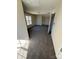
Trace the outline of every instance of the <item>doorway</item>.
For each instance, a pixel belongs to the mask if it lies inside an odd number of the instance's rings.
[[[50,22],[50,25],[49,34],[51,34],[53,25],[54,24],[53,21],[54,23],[54,18],[55,14],[52,14]]]

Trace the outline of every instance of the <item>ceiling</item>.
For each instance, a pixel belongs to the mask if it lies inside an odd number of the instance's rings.
[[[51,11],[53,13],[54,12],[56,0],[21,0],[23,1],[24,11],[25,11],[32,14],[49,14]]]

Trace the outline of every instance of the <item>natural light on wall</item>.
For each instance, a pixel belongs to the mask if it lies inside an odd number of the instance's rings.
[[[17,59],[26,59],[27,57],[28,50],[29,46],[29,40],[17,40]]]
[[[32,20],[31,16],[26,16],[26,19],[27,25],[31,25],[32,24]]]

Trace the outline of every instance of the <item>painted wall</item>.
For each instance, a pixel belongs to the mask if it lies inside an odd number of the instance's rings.
[[[59,59],[58,56],[59,51],[60,53],[60,49],[62,46],[62,10],[61,3],[62,5],[61,0],[59,4],[58,3],[55,10],[56,14],[55,15],[54,21],[55,25],[54,23],[52,30],[52,34],[51,34],[54,46],[56,55],[57,57],[57,59]]]
[[[49,25],[49,16],[43,16],[42,19],[42,24],[45,25]]]
[[[32,15],[32,22],[34,26],[36,23],[36,15]]]
[[[32,18],[32,24],[27,26],[29,28],[35,25],[49,25],[49,16],[36,15],[32,14],[25,13],[25,16],[31,16]]]
[[[36,20],[36,25],[42,25],[42,16],[41,15],[37,15]]]
[[[29,39],[27,29],[25,21],[23,9],[22,5],[21,0],[17,0],[17,39]]]

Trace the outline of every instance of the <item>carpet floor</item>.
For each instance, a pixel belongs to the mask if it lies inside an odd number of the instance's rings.
[[[47,32],[47,28],[49,27],[46,26],[35,26],[31,28],[30,31],[30,42],[27,56],[27,59],[56,59],[55,52],[54,53],[54,48],[51,37]]]

